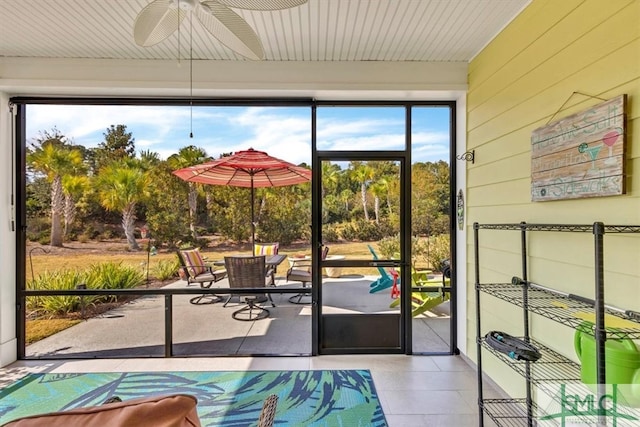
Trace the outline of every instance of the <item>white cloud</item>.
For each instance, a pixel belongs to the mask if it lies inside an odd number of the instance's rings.
[[[157,152],[161,158],[165,159],[186,145],[194,145],[205,149],[210,156],[217,157],[222,153],[253,148],[296,164],[311,161],[311,117],[309,108],[283,107],[194,107],[192,111],[188,106],[113,106],[58,105],[29,105],[27,112],[27,139],[31,140],[38,136],[39,131],[49,131],[55,126],[64,135],[70,138],[77,144],[94,147],[104,139],[103,135],[110,125],[124,124],[135,139],[136,151],[147,150]],[[319,118],[317,127],[318,148],[323,149],[339,150],[380,149],[401,149],[404,145],[404,122],[393,117],[374,118],[349,115],[350,109],[345,109],[338,118]],[[412,137],[414,161],[448,160],[449,142],[448,123],[437,124],[439,130],[415,129]],[[188,137],[192,130],[193,138]]]

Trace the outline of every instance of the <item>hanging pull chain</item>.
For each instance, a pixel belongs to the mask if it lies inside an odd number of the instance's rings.
[[[190,138],[193,138],[193,68],[192,64],[193,62],[193,47],[192,43],[193,31],[193,11],[190,17],[190,62],[189,66],[190,70]]]

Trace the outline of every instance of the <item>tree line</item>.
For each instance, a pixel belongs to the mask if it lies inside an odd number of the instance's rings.
[[[144,225],[149,229],[156,243],[174,247],[181,243],[206,245],[201,236],[215,233],[232,242],[246,242],[250,236],[250,189],[189,183],[171,174],[175,170],[215,159],[202,148],[191,145],[183,147],[163,161],[157,153],[149,151],[136,152],[135,139],[123,124],[109,126],[103,134],[104,139],[92,149],[79,145],[55,128],[41,132],[27,146],[27,238],[55,246],[62,246],[65,241],[125,237],[130,250],[139,250],[140,229]],[[349,240],[377,240],[396,234],[399,217],[399,168],[394,162],[376,161],[372,162],[349,162],[347,166],[323,161],[322,168],[323,237],[326,241]],[[310,237],[311,210],[310,183],[293,186],[255,189],[256,234],[261,241],[278,241],[284,244]],[[446,161],[415,163],[412,167],[412,234],[429,236],[448,233],[449,189],[449,167]],[[230,153],[219,153],[218,158]]]

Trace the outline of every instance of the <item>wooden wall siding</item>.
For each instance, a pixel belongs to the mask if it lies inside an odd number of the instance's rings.
[[[467,149],[475,149],[475,163],[460,165],[467,168],[466,209],[467,223],[500,223],[526,221],[532,223],[591,223],[601,221],[612,224],[640,224],[640,24],[640,0],[533,0],[529,6],[470,63],[468,79],[467,118]],[[624,165],[626,169],[626,194],[602,198],[589,198],[536,203],[531,201],[531,134],[535,129],[546,125],[574,91],[609,99],[626,94],[627,137]],[[529,241],[530,256],[529,279],[593,298],[592,234],[579,237],[540,235]],[[607,303],[640,311],[640,296],[636,290],[640,278],[640,235],[622,237],[607,235],[605,239],[605,280]],[[481,278],[505,279],[521,273],[518,259],[519,232],[489,232],[481,230]],[[494,322],[509,325],[507,333],[520,333],[521,315],[512,316],[501,311],[503,306],[490,303],[482,309]],[[468,314],[474,313],[474,284],[473,229],[467,226],[467,272]],[[553,120],[566,117],[596,104],[593,98],[574,95]],[[467,348],[474,349],[475,318],[468,317]],[[568,355],[574,354],[569,341],[560,339],[558,350]],[[512,385],[503,383],[503,372],[490,372],[492,376],[507,389]],[[476,358],[472,350],[468,356]]]
[[[511,206],[516,214],[545,218],[547,209],[531,210],[527,203],[523,204],[522,193],[530,199],[531,157],[530,136],[534,129],[546,123],[575,90],[609,99],[624,93],[630,94],[627,109],[628,131],[626,162],[629,174],[625,182],[629,194],[609,199],[616,205],[624,206],[627,202],[619,202],[620,197],[637,197],[633,190],[637,178],[631,174],[640,154],[639,144],[632,143],[639,133],[633,131],[640,113],[640,96],[632,96],[640,91],[639,72],[640,30],[637,23],[640,18],[640,2],[617,0],[608,4],[596,0],[559,2],[542,0],[536,0],[470,64],[469,79],[467,149],[476,149],[476,163],[468,166],[468,206],[495,204],[501,206]],[[561,113],[562,117],[593,105],[593,99],[575,95]],[[499,191],[507,180],[516,180],[520,185],[511,188],[514,193],[508,194]],[[480,200],[471,198],[475,186],[485,187],[476,192],[485,196]],[[592,213],[580,212],[576,219],[593,217]],[[619,223],[627,221],[621,210],[617,210]],[[639,214],[627,208],[626,213],[639,218]]]
[[[567,34],[556,26],[524,51],[513,59],[515,63],[507,63],[476,89],[472,84],[471,73],[468,100],[468,129],[471,134],[477,133],[484,138],[484,127],[494,128],[496,121],[507,122],[511,130],[524,126],[539,126],[548,121],[575,90],[595,95],[614,89],[617,85],[610,85],[613,80],[618,84],[633,80],[638,75],[634,67],[612,67],[611,64],[629,64],[631,57],[638,55],[637,35],[631,29],[638,27],[636,18],[630,11],[636,5],[630,5],[607,19],[609,26],[601,25],[591,29],[582,27],[582,18],[574,23],[582,28],[570,31],[578,34],[570,45],[559,46],[551,38],[554,33]],[[565,109],[564,114],[570,114],[572,107],[578,110],[590,105],[591,99],[577,97]],[[611,28],[630,29],[629,32],[611,31]],[[589,15],[602,16],[595,11],[590,11]],[[575,86],[578,81],[581,87]]]
[[[538,73],[548,77],[551,71],[554,83],[596,61],[603,55],[599,48],[604,47],[610,52],[629,42],[628,34],[606,31],[607,26],[601,25],[603,20],[612,20],[610,24],[616,26],[632,26],[634,16],[628,12],[632,6],[629,1],[613,1],[611,7],[603,8],[601,2],[591,1],[576,9],[575,4],[584,3],[569,0],[560,2],[534,2],[530,7],[541,7],[543,3],[549,3],[536,14],[549,26],[540,28],[536,20],[528,20],[515,39],[505,40],[500,50],[500,57],[492,67],[492,72],[478,70],[477,77],[471,67],[469,77],[469,109],[476,117],[470,127],[474,127],[492,117],[493,113],[485,113],[484,110],[494,111],[484,105],[494,99],[501,100],[498,104],[505,111],[522,102],[549,86],[549,78],[540,79]],[[508,97],[508,90],[514,86],[524,91],[517,97]],[[565,98],[557,103],[556,110],[562,103]],[[501,96],[503,91],[507,91],[506,96]],[[476,111],[481,105],[486,108]],[[572,31],[566,31],[566,27],[571,27]],[[522,49],[514,53],[514,49]],[[519,16],[514,23],[519,22]],[[528,95],[525,99],[520,96]]]

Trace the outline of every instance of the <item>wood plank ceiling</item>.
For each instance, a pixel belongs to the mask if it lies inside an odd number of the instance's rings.
[[[528,4],[530,0],[310,0],[305,4],[295,8],[277,11],[251,11],[234,9],[257,33],[263,44],[266,61],[411,61],[468,62]],[[162,42],[152,47],[138,47],[133,40],[132,29],[137,14],[150,1],[146,0],[1,0],[0,5],[0,57],[51,58],[163,59],[189,58],[191,28],[193,59],[242,61],[246,59],[223,46],[204,29],[197,20],[185,19],[180,30]]]

